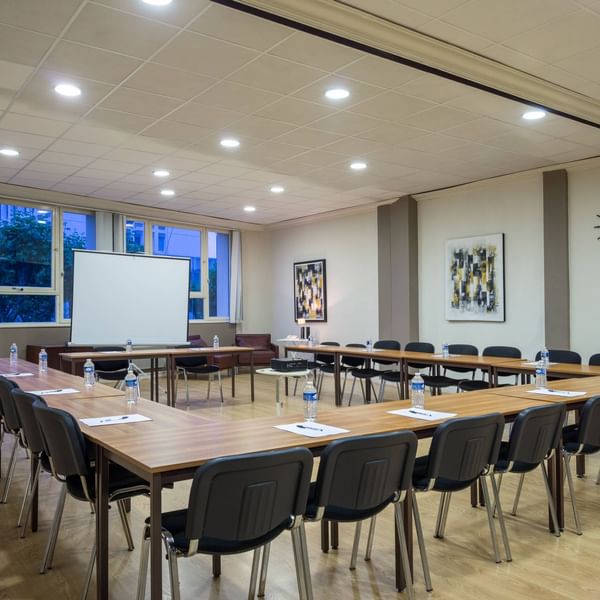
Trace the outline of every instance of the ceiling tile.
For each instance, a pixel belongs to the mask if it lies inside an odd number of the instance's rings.
[[[416,27],[429,20],[431,17],[419,11],[413,9],[394,0],[346,0],[346,4],[356,7],[391,21],[410,27]]]
[[[58,35],[66,25],[80,4],[82,0],[52,0],[52,2],[41,2],[37,0],[6,0],[0,3],[0,22],[51,35]]]
[[[78,125],[107,128],[121,134],[133,134],[139,132],[153,123],[154,119],[124,112],[112,110],[99,109],[95,109],[85,117]]]
[[[443,103],[454,98],[459,97],[468,93],[468,89],[463,85],[451,80],[429,74],[425,74],[398,87],[396,91],[403,94],[420,98],[439,103]]]
[[[406,123],[414,127],[432,131],[437,131],[446,129],[476,119],[478,115],[454,109],[450,107],[437,105],[428,110],[412,115],[405,119]]]
[[[427,134],[428,132],[404,125],[386,123],[381,124],[377,127],[365,132],[360,133],[359,137],[369,140],[389,144],[401,144],[405,141],[415,139]]]
[[[144,116],[159,118],[172,111],[182,104],[180,100],[160,95],[130,89],[126,87],[121,87],[113,91],[100,105],[104,108],[127,112]]]
[[[424,152],[433,153],[433,154],[463,145],[464,141],[458,138],[440,134],[432,133],[432,134],[406,141],[401,145],[406,148],[418,150]]]
[[[381,120],[347,111],[343,111],[334,114],[321,120],[314,124],[313,128],[343,135],[354,135],[368,131],[382,125]]]
[[[381,143],[355,137],[347,137],[324,147],[321,149],[330,152],[334,152],[347,157],[355,156],[356,157],[363,156],[363,157],[373,152],[382,150],[386,147]]]
[[[275,93],[238,84],[231,81],[222,81],[217,84],[195,98],[194,102],[204,105],[236,111],[248,114],[253,112],[283,97]]]
[[[28,133],[32,133],[47,136],[59,136],[67,130],[72,123],[60,121],[40,118],[29,115],[23,115],[8,111],[0,121],[0,128]]]
[[[173,36],[177,31],[173,27],[106,7],[87,3],[64,35],[65,39],[144,59],[148,58]]]
[[[23,155],[22,148],[39,149],[45,149],[54,141],[53,137],[44,136],[40,135],[6,130],[0,128],[0,144],[10,146],[16,146],[21,151],[21,155]]]
[[[154,6],[144,3],[139,0],[95,0],[96,3],[115,8],[149,18],[154,20],[163,22],[178,26],[184,26],[200,12],[211,4],[210,0],[178,0],[169,5],[161,6]]]
[[[242,176],[246,174],[250,170],[246,168],[234,167],[226,164],[220,163],[215,163],[204,168],[199,171],[201,173],[206,173],[225,177],[230,178]]]
[[[352,112],[392,121],[400,122],[405,120],[407,116],[427,109],[436,105],[435,104],[422,99],[404,95],[394,92],[387,92],[352,107]]]
[[[63,139],[68,140],[87,142],[101,145],[112,146],[117,146],[125,142],[131,134],[125,131],[114,128],[92,126],[89,121],[85,120],[74,125],[63,135]]]
[[[62,139],[54,142],[51,147],[52,151],[69,154],[73,154],[92,157],[98,157],[111,151],[111,147],[71,140]]]
[[[272,56],[262,56],[230,76],[229,80],[282,94],[289,94],[311,83],[325,75],[323,71],[300,65]]]
[[[600,58],[600,45],[593,48],[580,52],[568,58],[558,61],[556,65],[570,72],[595,82],[600,82],[600,76],[598,68],[598,61]]]
[[[47,188],[61,181],[64,177],[63,175],[47,173],[30,170],[22,170],[10,179],[10,183],[30,187],[43,188]]]
[[[323,131],[306,127],[302,127],[283,135],[278,138],[278,141],[308,148],[317,148],[344,138],[343,136],[325,131]]]
[[[118,161],[107,159],[97,159],[88,165],[89,169],[93,169],[103,171],[111,171],[109,172],[128,174],[139,170],[139,165],[134,163],[126,163],[122,161]]]
[[[222,128],[243,117],[244,115],[240,113],[213,107],[208,107],[193,103],[188,103],[177,110],[170,115],[168,119],[182,123],[186,123],[202,127],[216,129]]]
[[[305,87],[294,93],[295,97],[319,103],[332,108],[341,109],[345,109],[363,101],[373,97],[383,92],[382,88],[374,86],[352,79],[338,75],[330,75],[318,80],[314,83]],[[325,92],[335,88],[342,88],[350,91],[350,95],[347,99],[332,101],[325,96]]]
[[[17,63],[0,60],[0,80],[2,88],[15,91],[20,89],[33,71],[33,67],[31,67]]]
[[[513,130],[513,126],[498,120],[485,117],[481,117],[472,121],[466,122],[446,130],[445,134],[473,141],[484,141],[506,132]]]
[[[154,153],[158,156],[165,154],[169,154],[175,150],[185,146],[186,142],[175,142],[172,140],[165,140],[152,137],[144,133],[139,135],[131,137],[123,144],[123,148],[141,152],[144,153]]]
[[[284,98],[256,112],[256,115],[298,125],[305,125],[313,121],[334,113],[336,109],[332,107],[328,107],[317,103],[307,102],[293,98]]]
[[[373,56],[365,56],[356,62],[338,71],[337,74],[356,79],[367,83],[385,88],[395,88],[411,80],[422,76],[423,72],[419,70],[385,59]]]
[[[190,32],[183,32],[173,40],[153,58],[154,62],[217,78],[225,77],[257,56],[258,52],[232,44]]]
[[[212,132],[210,129],[198,127],[187,124],[178,123],[174,121],[169,121],[165,120],[157,122],[145,131],[148,135],[166,140],[172,140],[193,143]]]
[[[50,46],[53,40],[49,37],[28,31],[24,31],[0,24],[0,56],[5,61],[31,66],[36,66]],[[4,6],[7,3],[0,3],[0,17]]]
[[[80,169],[80,167],[66,164],[46,163],[41,160],[32,160],[26,168],[21,171],[21,173],[29,173],[32,171],[36,171],[42,173],[54,174],[57,177],[61,179],[74,173]]]
[[[273,22],[222,6],[216,4],[212,4],[189,28],[193,31],[258,50],[264,51],[292,34],[293,30]]]
[[[288,132],[294,128],[294,125],[257,116],[248,116],[228,128],[228,131],[232,134],[240,136],[248,136],[263,140],[267,140]]]
[[[212,78],[153,63],[146,63],[126,80],[127,87],[157,94],[165,95],[184,100],[188,100],[200,93],[216,81]]]
[[[316,168],[335,164],[343,162],[347,162],[345,156],[335,153],[322,150],[312,150],[298,155],[287,161],[288,165],[295,162],[312,166]]]
[[[15,95],[14,91],[0,88],[0,110],[8,108],[13,99]]]
[[[87,166],[93,161],[92,157],[76,154],[67,154],[50,150],[42,152],[38,155],[38,159],[47,163],[61,164],[79,167]]]
[[[430,36],[468,50],[478,52],[490,46],[491,41],[486,38],[439,20],[432,20],[419,26],[418,30]]]

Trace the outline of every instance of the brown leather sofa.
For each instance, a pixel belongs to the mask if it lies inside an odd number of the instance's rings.
[[[235,345],[243,347],[254,347],[253,358],[253,362],[255,366],[270,366],[272,358],[277,358],[279,355],[279,350],[277,346],[271,342],[271,334],[235,334]],[[238,354],[238,364],[241,366],[250,366],[250,354]]]
[[[208,363],[215,365],[221,370],[231,369],[237,366],[237,356],[230,353],[218,353],[208,357]],[[203,339],[201,335],[189,335],[188,340],[192,346],[199,347],[210,347],[207,341]]]

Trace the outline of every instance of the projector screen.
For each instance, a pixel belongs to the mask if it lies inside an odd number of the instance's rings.
[[[135,345],[173,345],[186,343],[188,335],[188,308],[190,260],[186,258],[174,258],[75,250],[72,313],[70,343],[86,345],[124,345],[129,338]]]

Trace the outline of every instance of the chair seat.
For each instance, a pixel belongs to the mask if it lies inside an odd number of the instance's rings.
[[[413,474],[413,485],[416,490],[424,491],[428,489],[429,481],[427,477],[429,456],[424,456],[416,459]],[[438,476],[432,489],[436,491],[445,492],[450,492],[459,491],[468,488],[477,478],[466,481],[457,481],[439,477]]]
[[[393,370],[386,371],[380,372],[382,380],[389,382],[398,383],[402,381],[402,375],[401,371]]]
[[[361,379],[367,379],[381,376],[385,372],[383,371],[372,368],[355,368],[350,371],[352,376]]]
[[[209,364],[205,364],[198,366],[178,366],[177,369],[184,369],[187,373],[200,374],[210,374],[215,373],[220,371],[220,368],[218,366]]]
[[[272,531],[268,535],[244,541],[234,540],[226,540],[210,538],[199,539],[198,552],[210,554],[233,554],[242,553],[252,549],[260,547],[272,540],[284,530],[290,528],[292,524],[290,519],[287,519]],[[189,548],[189,539],[185,536],[185,531],[188,509],[182,509],[168,512],[162,514],[162,528],[167,531],[172,535],[176,549],[183,553],[187,553]],[[148,526],[151,522],[150,516],[144,521]]]
[[[562,437],[564,450],[571,455],[579,452],[579,444],[578,440],[579,434],[579,426],[575,424],[576,425],[569,425],[563,428]],[[596,446],[585,444],[580,453],[583,454],[592,454],[600,451],[600,446]]]
[[[422,375],[426,387],[436,387],[440,388],[457,386],[466,380],[461,380],[455,379],[441,375]]]
[[[96,369],[95,373],[96,373],[98,377],[105,380],[114,381],[118,381],[124,379],[128,373],[128,369],[120,369],[116,371],[104,371]]]
[[[459,383],[459,388],[464,391],[476,391],[480,390],[487,389],[491,387],[487,381],[479,380],[464,380]]]
[[[109,479],[108,486],[110,495],[116,491],[122,489],[140,487],[144,486],[146,489],[141,489],[137,492],[127,493],[127,497],[146,494],[148,493],[148,482],[140,478],[128,470],[112,462],[109,468]],[[81,480],[79,476],[70,476],[66,478],[67,488],[70,494],[76,498],[83,501],[87,501]],[[86,477],[88,490],[91,498],[94,499],[96,495],[95,488],[96,477],[93,471]]]
[[[500,446],[499,457],[494,470],[498,473],[502,473],[507,472],[509,464],[508,459],[509,442],[502,441]],[[538,465],[538,463],[530,463],[518,461],[514,461],[509,472],[516,473],[526,473],[534,470]]]

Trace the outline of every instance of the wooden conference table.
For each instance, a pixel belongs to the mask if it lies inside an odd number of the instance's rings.
[[[71,362],[71,372],[75,374],[76,364],[83,362],[89,358],[93,361],[110,360],[120,360],[151,359],[150,372],[151,381],[150,388],[150,399],[159,402],[159,389],[158,378],[159,374],[158,363],[160,359],[165,359],[166,363],[167,387],[167,403],[170,407],[175,405],[177,376],[176,367],[176,359],[203,356],[210,356],[218,354],[250,354],[250,377],[251,399],[254,403],[254,371],[253,352],[254,348],[250,347],[230,346],[223,346],[218,348],[190,346],[186,348],[162,348],[134,349],[130,351],[107,351],[64,353],[60,353],[61,369],[63,362]],[[235,397],[235,367],[232,371],[232,397]]]

